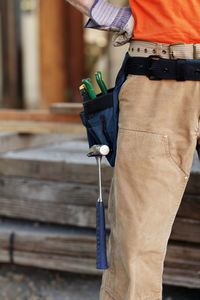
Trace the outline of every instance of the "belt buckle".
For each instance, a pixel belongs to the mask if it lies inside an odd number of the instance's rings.
[[[160,61],[158,60],[162,59],[162,57],[158,55],[150,55],[147,59],[147,66],[146,64],[147,70],[147,74],[146,74],[149,79],[152,80],[161,80],[161,78],[157,77],[153,74],[152,73],[152,65],[153,61]]]
[[[173,46],[178,45],[184,45],[184,43],[173,43],[169,44],[168,48],[169,46],[169,57],[172,61],[174,59],[173,48]]]

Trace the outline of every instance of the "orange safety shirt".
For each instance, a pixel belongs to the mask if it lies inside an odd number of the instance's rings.
[[[135,20],[134,31],[134,39],[139,39],[157,42],[166,43],[200,43],[200,0],[129,0],[133,15]]]

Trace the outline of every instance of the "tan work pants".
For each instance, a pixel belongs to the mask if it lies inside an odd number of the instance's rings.
[[[102,283],[100,293],[100,300],[162,300],[162,281],[163,267],[168,241],[174,220],[176,215],[188,180],[194,152],[199,135],[200,97],[200,81],[188,81],[180,82],[173,80],[150,81],[146,76],[133,75],[129,74],[120,91],[119,98],[119,127],[116,162],[110,192],[108,206],[108,215],[111,226],[108,247],[108,258],[109,268],[103,272]],[[183,55],[187,58],[187,50],[182,49]]]

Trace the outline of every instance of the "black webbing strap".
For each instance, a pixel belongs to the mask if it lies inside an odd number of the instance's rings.
[[[10,235],[9,242],[9,251],[10,263],[13,264],[14,262],[14,254],[13,256],[14,248],[14,242],[15,234],[13,231]]]
[[[173,60],[161,58],[162,57],[155,55],[147,57],[129,57],[127,61],[126,70],[126,74],[145,75],[151,80],[172,79],[179,81],[191,80],[198,81],[200,80],[200,60],[195,60],[177,59]]]
[[[96,113],[97,112],[113,106],[113,89],[109,89],[107,94],[97,95],[98,96],[94,99],[88,100],[90,101],[83,102],[84,108],[84,112],[88,114]]]

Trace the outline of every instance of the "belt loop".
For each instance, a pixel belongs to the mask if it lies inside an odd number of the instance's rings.
[[[185,81],[185,67],[186,63],[185,59],[177,59],[176,62],[176,80],[179,81]]]
[[[161,56],[162,48],[162,43],[157,43],[157,47],[156,51],[157,51],[156,55]]]
[[[173,44],[169,44],[169,57],[170,59],[174,59],[173,48]]]
[[[196,44],[193,44],[193,59],[197,59],[197,49]]]

